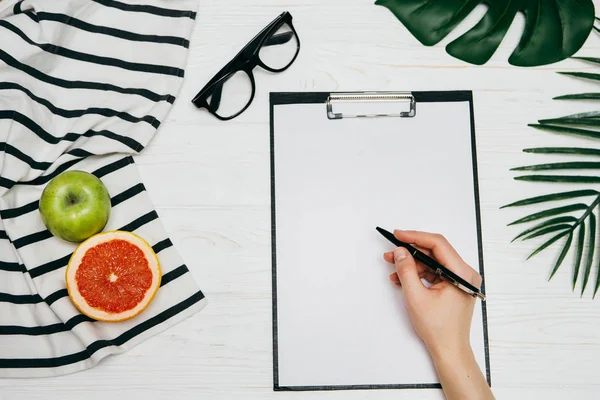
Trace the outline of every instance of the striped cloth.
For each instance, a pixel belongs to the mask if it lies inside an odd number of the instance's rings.
[[[196,0],[2,0],[0,4],[0,377],[34,377],[62,375],[90,368],[108,355],[122,353],[202,309],[206,303],[203,295],[168,236],[142,183],[132,156],[143,150],[167,115],[182,85],[190,38],[195,21]],[[112,211],[106,230],[120,229],[135,232],[150,243],[158,255],[163,273],[161,288],[151,305],[138,317],[121,323],[94,322],[78,312],[69,299],[64,280],[65,267],[76,245],[55,238],[45,229],[38,211],[38,201],[45,186],[53,177],[70,168],[91,172],[103,180],[112,197]]]

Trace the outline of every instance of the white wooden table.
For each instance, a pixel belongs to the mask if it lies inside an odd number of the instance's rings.
[[[520,210],[499,210],[500,206],[526,196],[544,193],[544,186],[515,182],[509,168],[543,161],[542,157],[524,154],[522,148],[541,145],[589,144],[583,139],[563,138],[526,127],[537,120],[595,108],[590,104],[552,101],[554,95],[595,90],[595,84],[555,74],[559,70],[592,71],[591,65],[569,60],[550,66],[526,69],[510,66],[506,60],[519,39],[524,19],[518,19],[492,60],[484,66],[470,66],[445,54],[444,45],[478,20],[475,15],[439,45],[430,49],[419,44],[387,9],[375,6],[372,0],[201,0],[184,87],[167,121],[161,127],[151,145],[137,159],[147,187],[174,242],[210,301],[202,312],[120,356],[111,357],[89,371],[59,378],[30,380],[0,380],[0,400],[39,399],[118,399],[141,395],[148,399],[443,399],[440,390],[404,390],[296,393],[272,392],[271,288],[268,95],[270,91],[402,90],[474,90],[488,309],[492,387],[498,399],[598,399],[600,351],[600,299],[592,301],[589,292],[582,298],[570,290],[570,267],[565,266],[549,284],[547,278],[556,249],[524,262],[535,243],[509,243],[517,231],[505,225],[524,213]],[[283,10],[291,11],[303,47],[296,63],[284,74],[272,75],[256,69],[257,96],[250,109],[237,119],[224,123],[193,107],[189,100],[249,39]],[[600,41],[594,33],[578,55],[600,56]]]

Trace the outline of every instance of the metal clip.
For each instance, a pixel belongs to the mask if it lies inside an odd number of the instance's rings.
[[[326,101],[327,115],[328,119],[357,118],[364,117],[414,117],[416,114],[416,103],[414,97],[411,92],[348,92],[344,93],[331,93]],[[407,105],[404,112],[399,104]],[[336,104],[336,112],[332,109]]]

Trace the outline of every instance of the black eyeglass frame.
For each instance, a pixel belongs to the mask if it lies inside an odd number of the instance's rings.
[[[292,22],[293,17],[289,12],[285,11],[276,18],[270,23],[239,51],[237,55],[218,72],[198,93],[191,101],[198,108],[205,108],[213,115],[217,118],[224,121],[233,119],[243,113],[250,105],[254,99],[256,88],[255,79],[252,70],[258,66],[268,71],[275,73],[279,73],[284,71],[292,65],[298,56],[300,49],[300,40]],[[243,71],[249,76],[252,87],[252,92],[248,103],[237,113],[227,117],[224,117],[217,114],[217,110],[212,107],[206,99],[212,95],[211,89],[223,82],[239,71]],[[297,43],[296,53],[288,64],[279,69],[272,68],[263,63],[259,56],[259,53],[265,41],[284,24],[288,24],[296,39]]]

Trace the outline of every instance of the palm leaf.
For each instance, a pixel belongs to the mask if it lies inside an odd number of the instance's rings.
[[[600,177],[592,176],[585,176],[563,175],[526,175],[522,176],[518,176],[513,179],[517,180],[535,182],[551,182],[574,183],[590,183],[595,184],[600,183]]]
[[[583,155],[600,156],[600,149],[584,148],[578,148],[556,147],[547,147],[543,148],[530,148],[522,150],[527,153],[542,154],[568,154]]]
[[[515,176],[515,180],[523,182],[542,182],[554,185],[577,185],[573,190],[546,194],[515,201],[500,208],[550,204],[556,201],[567,201],[566,205],[539,210],[514,221],[508,225],[524,224],[540,220],[523,230],[513,240],[526,240],[552,235],[526,258],[529,259],[548,248],[561,239],[566,239],[550,273],[549,280],[555,275],[564,261],[571,248],[575,250],[571,283],[572,291],[576,289],[578,279],[581,279],[581,296],[583,296],[590,280],[592,268],[597,271],[593,293],[594,299],[600,289],[600,256],[594,265],[594,258],[599,252],[594,248],[597,244],[597,216],[594,211],[600,204],[600,191],[584,185],[600,184],[600,174],[594,171],[600,170],[600,162],[577,159],[576,157],[587,156],[600,157],[600,148],[588,147],[540,147],[523,149],[524,153],[571,157],[564,161],[551,161],[515,167],[511,171],[527,171],[535,173]],[[596,140],[600,139],[600,111],[586,111],[555,118],[539,119],[538,123],[527,125],[537,129],[561,135],[577,136]],[[600,92],[588,92],[556,96],[555,100],[600,100]],[[574,72],[559,72],[564,75],[600,82],[600,73]],[[590,57],[573,57],[576,59],[600,65],[600,58]],[[561,174],[544,173],[539,171],[574,171]],[[579,174],[576,170],[589,170],[588,174]],[[593,200],[581,199],[592,196]],[[577,240],[573,240],[577,229]],[[600,28],[594,27],[595,31],[600,32]],[[591,201],[587,205],[581,202]],[[576,213],[581,215],[570,215]]]
[[[600,58],[588,57],[572,57],[570,58],[586,61],[591,62],[593,63],[600,64]]]
[[[560,74],[576,77],[581,78],[593,80],[600,80],[600,74],[593,73],[577,72],[557,72]]]
[[[523,241],[529,240],[540,236],[546,235],[546,234],[562,230],[571,229],[573,225],[563,224],[558,224],[560,225],[555,225],[549,226],[534,233],[524,238],[523,237]]]
[[[514,238],[511,242],[513,242],[518,239],[528,234],[553,225],[561,224],[571,222],[577,222],[578,220],[577,218],[570,216],[565,216],[563,217],[559,217],[547,220],[537,225],[522,232]]]
[[[560,118],[600,118],[600,111],[587,111],[585,112],[579,113],[566,115]]]
[[[565,124],[576,125],[587,126],[600,127],[600,119],[592,118],[570,118],[562,117],[564,118],[559,118],[540,120],[539,123],[544,124]]]
[[[557,119],[568,118],[578,119],[581,118],[600,118],[600,111],[590,111],[589,112],[585,112],[573,114],[571,114]],[[545,120],[541,120],[537,122],[540,122]]]
[[[585,266],[583,272],[583,281],[581,293],[581,296],[583,296],[585,290],[589,279],[592,264],[595,251],[596,219],[594,213],[590,213],[590,221],[588,243],[588,251],[586,259]]]
[[[550,131],[554,133],[568,134],[586,137],[597,139],[600,139],[600,132],[584,129],[564,127],[560,126],[545,124],[529,124],[528,126],[543,130]]]
[[[578,238],[577,245],[577,249],[573,274],[572,287],[574,291],[576,284],[578,278],[580,266],[581,264],[584,246],[585,234],[585,222],[582,221],[580,225]]]
[[[597,269],[598,271],[593,295],[593,299],[595,299],[597,293],[600,288],[600,260],[598,263]]]
[[[508,226],[519,224],[536,220],[552,216],[566,213],[576,211],[587,210],[587,205],[580,203],[576,203],[578,204],[569,205],[550,209],[531,214],[527,216],[512,222]]]
[[[573,235],[572,234],[570,231],[568,237],[558,258],[552,271],[551,272],[548,280],[550,281],[557,271],[565,258],[570,248],[572,240]],[[530,255],[530,257],[528,259],[532,257]]]
[[[521,167],[512,168],[511,171],[527,171],[550,170],[561,170],[584,169],[600,169],[600,162],[562,162],[558,163],[553,163],[533,165]]]
[[[578,94],[574,94],[564,95],[554,97],[555,100],[593,100],[600,99],[600,93],[582,93]]]
[[[594,286],[593,299],[595,299],[597,293],[600,288],[600,257],[597,262],[597,274],[596,281]]]
[[[504,208],[528,205],[551,201],[555,201],[569,199],[594,195],[599,195],[600,192],[593,190],[575,190],[577,191],[572,191],[556,193],[534,197],[515,202],[501,207]]]
[[[572,236],[572,232],[570,229],[569,231],[565,231],[558,234],[553,237],[544,243],[535,250],[529,255],[528,260],[542,251],[560,239],[564,236],[568,234],[570,238]]]

